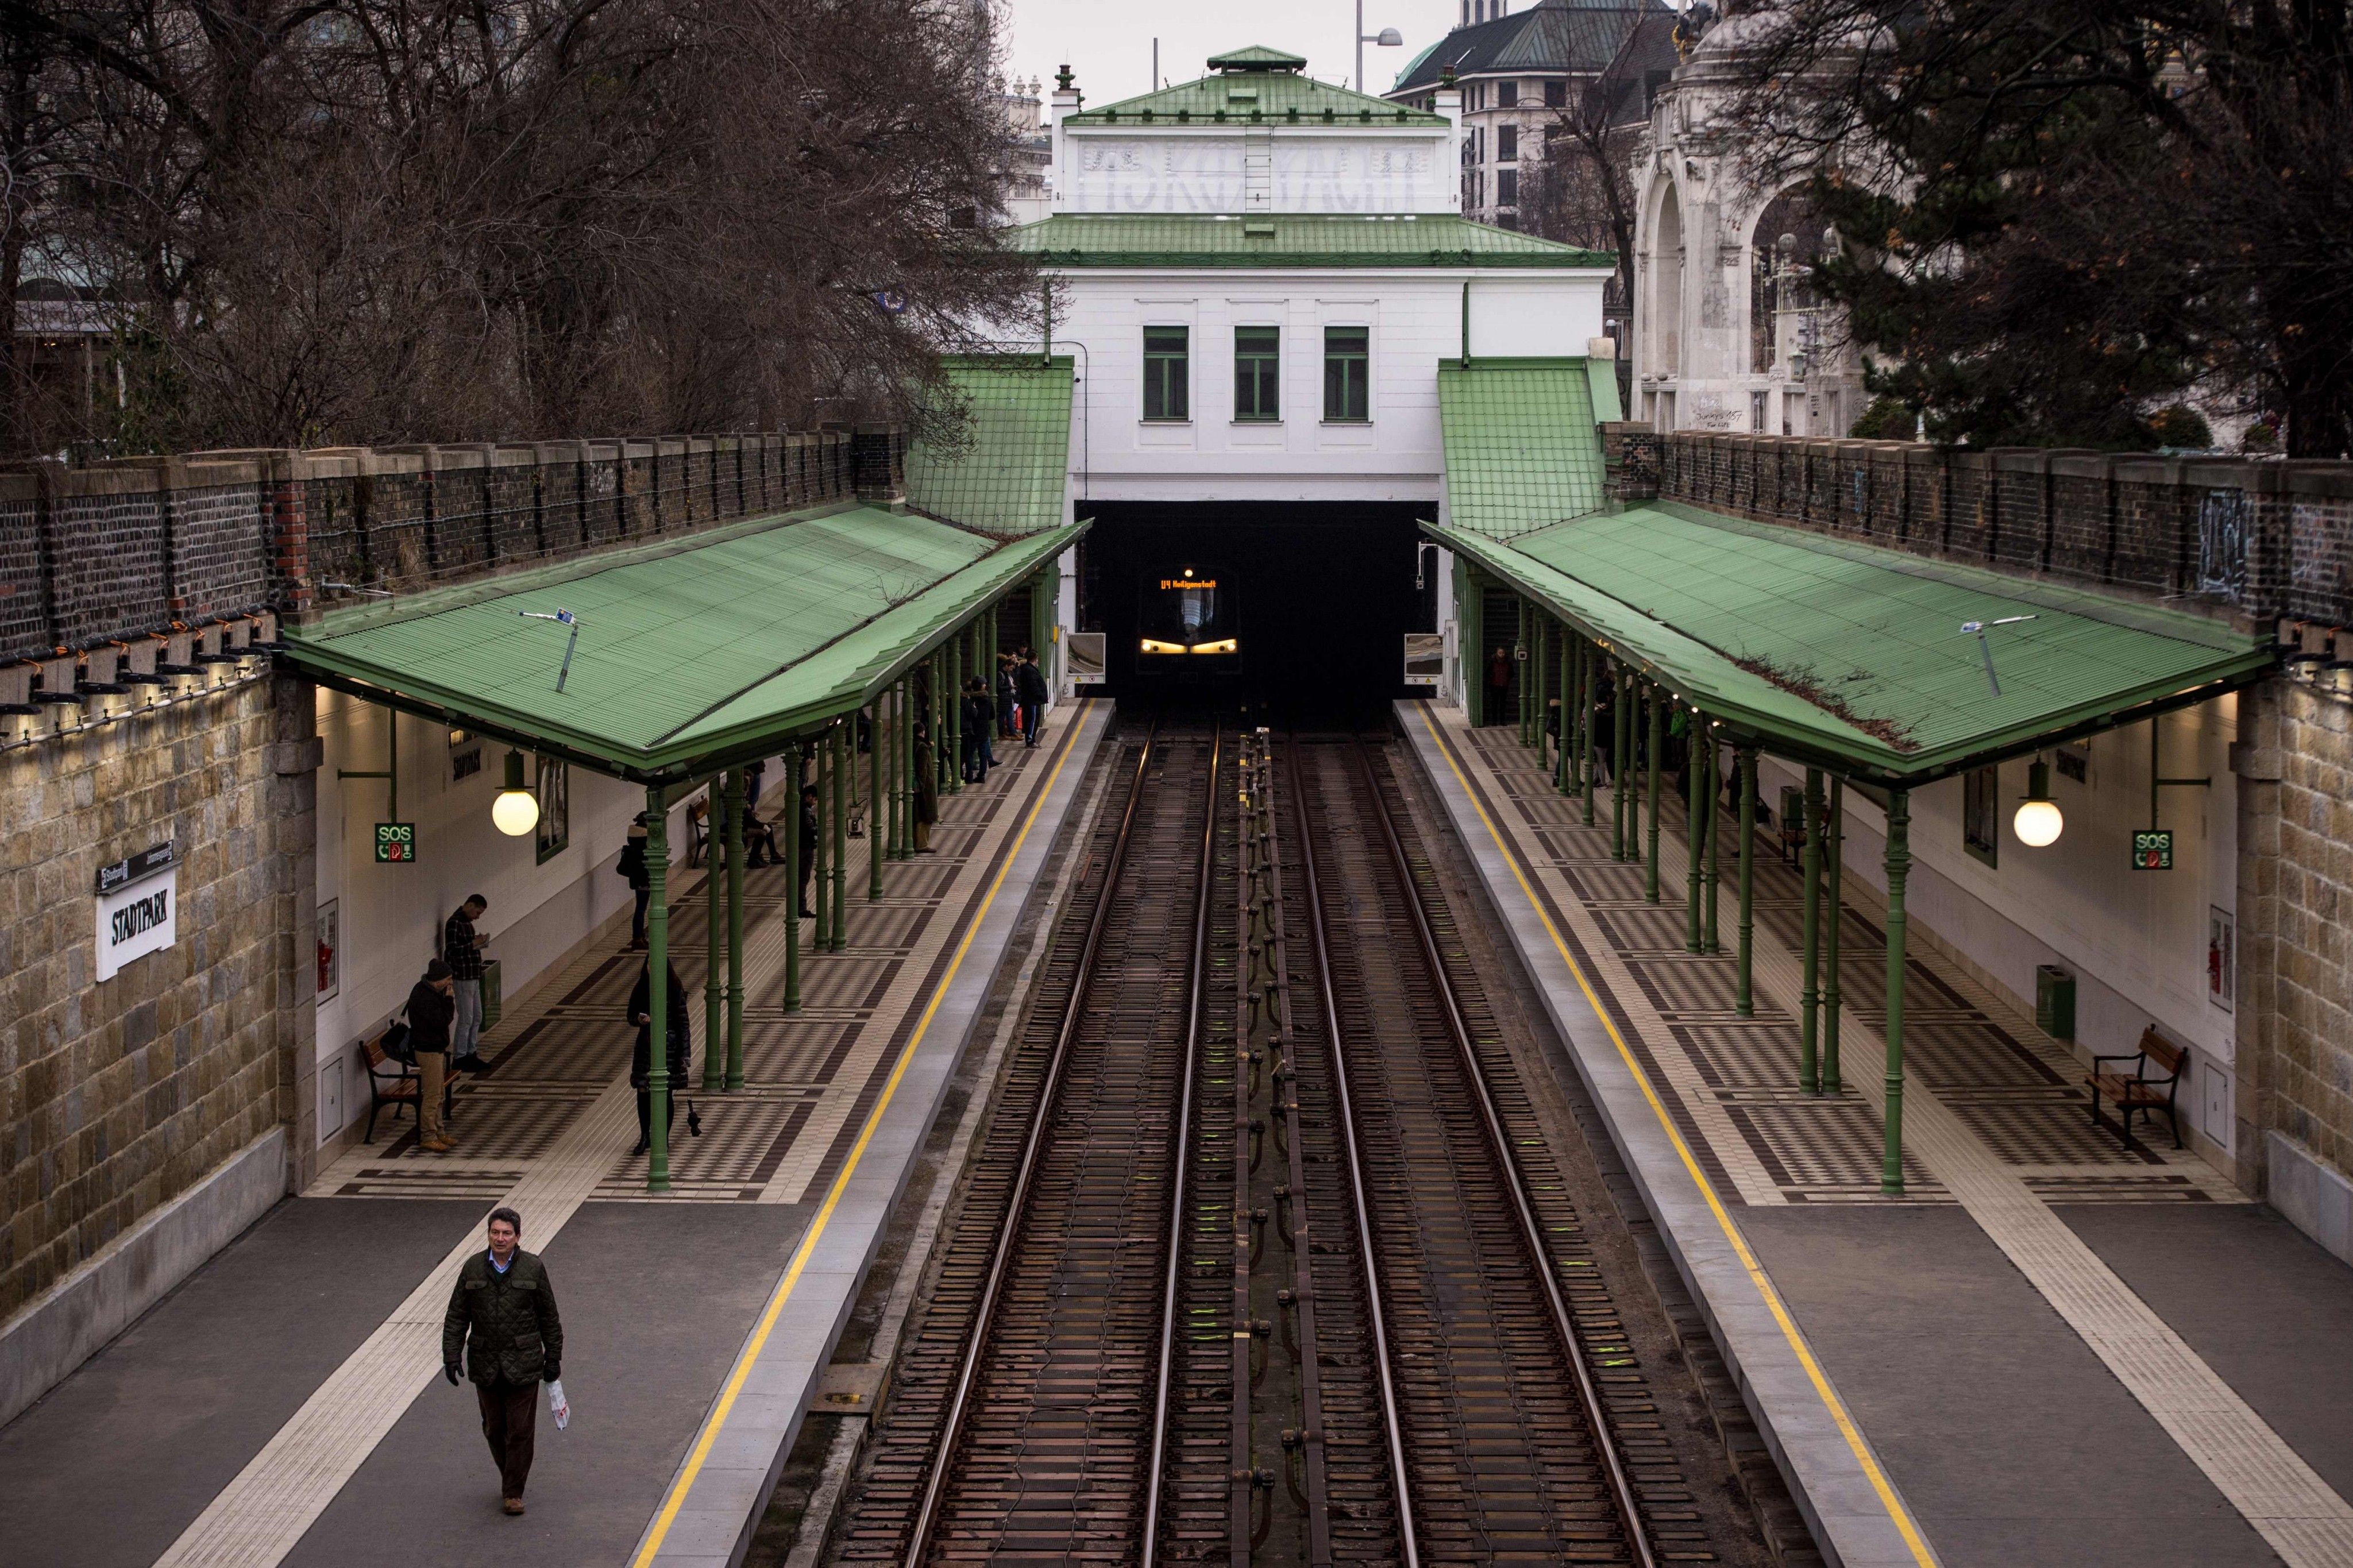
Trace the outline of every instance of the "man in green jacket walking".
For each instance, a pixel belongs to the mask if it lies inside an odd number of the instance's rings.
[[[533,1459],[539,1385],[559,1380],[564,1334],[552,1286],[540,1257],[519,1248],[521,1218],[513,1209],[500,1206],[488,1216],[488,1251],[470,1258],[460,1269],[444,1321],[443,1373],[453,1387],[459,1384],[461,1351],[467,1373],[477,1388],[485,1437],[500,1468],[504,1511],[512,1516],[524,1513],[522,1495]]]

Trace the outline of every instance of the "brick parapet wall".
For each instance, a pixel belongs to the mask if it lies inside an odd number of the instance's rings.
[[[1907,443],[1679,432],[1662,437],[1657,493],[1665,499],[1915,552],[2235,612],[2259,622],[2283,616],[2335,626],[2353,625],[2353,464],[2179,458],[2063,449],[1953,449]]]
[[[569,556],[601,546],[684,532],[853,494],[847,432],[789,435],[202,453],[185,458],[131,459],[79,470],[35,464],[0,472],[0,665],[269,608],[296,618],[364,591],[402,592]],[[892,434],[893,471],[903,445]]]

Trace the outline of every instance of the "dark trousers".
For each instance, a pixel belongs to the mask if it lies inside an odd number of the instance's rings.
[[[1042,722],[1042,703],[1024,703],[1020,710],[1020,726],[1023,737],[1027,745],[1033,747],[1038,743]]]
[[[637,1114],[641,1143],[649,1142],[650,1114],[650,1089],[639,1089],[636,1094]],[[669,1090],[666,1129],[674,1128],[681,1085],[677,1077],[673,1076]]]
[[[534,1454],[535,1421],[540,1389],[538,1383],[511,1384],[502,1381],[485,1385],[476,1384],[485,1438],[500,1468],[502,1499],[522,1499]]]
[[[798,910],[804,913],[813,913],[810,895],[815,868],[815,846],[805,842],[800,847],[797,868],[798,879]]]
[[[1001,738],[1014,738],[1017,733],[1015,723],[1016,703],[1010,696],[999,697],[997,707],[997,732]]]
[[[647,939],[647,918],[649,903],[649,888],[637,888],[633,889],[634,901],[632,917],[631,940],[633,944],[643,945]]]
[[[963,739],[963,775],[965,782],[975,784],[984,781],[990,761],[987,735],[981,732],[967,732]]]

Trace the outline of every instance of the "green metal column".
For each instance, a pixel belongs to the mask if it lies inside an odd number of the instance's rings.
[[[886,787],[884,759],[889,745],[883,722],[884,708],[881,696],[869,710],[868,779],[870,806],[868,830],[870,868],[869,902],[880,900],[883,894],[882,862],[885,857],[886,811]]]
[[[1529,603],[1525,595],[1516,596],[1516,619],[1513,665],[1516,675],[1515,710],[1521,744],[1525,747],[1530,743],[1528,647]]]
[[[1799,1034],[1799,1075],[1801,1090],[1810,1095],[1820,1092],[1818,1050],[1819,1030],[1819,932],[1822,815],[1821,770],[1808,768],[1804,794],[1805,833],[1801,863],[1802,944]]]
[[[1572,695],[1573,670],[1582,655],[1583,638],[1564,626],[1564,640],[1560,658],[1553,679],[1550,700],[1557,700],[1559,716],[1556,754],[1553,758],[1551,770],[1556,793],[1566,795],[1571,792],[1570,769],[1573,756],[1575,714]]]
[[[1705,834],[1705,813],[1703,807],[1704,783],[1700,748],[1704,719],[1695,710],[1689,721],[1685,767],[1687,877],[1687,910],[1686,951],[1694,955],[1702,952],[1701,885]]]
[[[650,786],[647,793],[647,856],[649,898],[647,922],[650,1045],[647,1089],[649,1100],[648,1192],[657,1194],[670,1191],[667,1137],[670,1089],[667,1062],[669,941],[668,936],[668,870],[667,811],[663,790]]]
[[[1622,862],[1629,857],[1628,807],[1630,797],[1629,779],[1631,758],[1631,696],[1625,665],[1615,662],[1611,667],[1613,703],[1611,826],[1613,860]]]
[[[1739,794],[1738,891],[1738,913],[1736,1011],[1740,1016],[1752,1016],[1754,1012],[1752,985],[1754,846],[1755,839],[1757,751],[1754,745],[1736,746],[1735,755]]]
[[[1721,868],[1722,782],[1721,752],[1713,724],[1706,729],[1706,826],[1707,861],[1704,875],[1703,945],[1708,954],[1721,953],[1718,916]]]
[[[949,637],[944,646],[943,656],[945,661],[945,703],[942,738],[945,758],[953,760],[945,771],[945,787],[948,794],[959,793],[964,786],[962,775],[962,690],[963,641],[960,635]]]
[[[789,801],[784,847],[787,907],[786,938],[784,1012],[792,1013],[800,1009],[800,963],[801,942],[800,882],[801,742],[795,740],[787,743],[785,752],[787,776],[793,781],[793,798]]]
[[[1485,723],[1487,658],[1483,619],[1483,596],[1478,585],[1475,570],[1458,556],[1464,584],[1465,604],[1463,626],[1469,646],[1462,649],[1466,708],[1471,726],[1479,727]]]
[[[1826,919],[1824,923],[1821,1052],[1821,1092],[1833,1095],[1842,1092],[1840,1060],[1840,1018],[1841,1005],[1840,972],[1842,842],[1843,780],[1831,777],[1824,841]]]
[[[705,821],[706,945],[705,1015],[703,1086],[706,1092],[720,1093],[724,1082],[723,1016],[724,991],[722,970],[722,859],[723,824],[723,779],[713,779],[708,787]]]
[[[1647,858],[1646,899],[1653,904],[1661,902],[1660,864],[1661,796],[1664,733],[1664,707],[1668,697],[1663,689],[1653,686],[1649,693],[1646,751]]]
[[[1601,654],[1598,645],[1589,645],[1583,660],[1579,763],[1581,770],[1583,825],[1589,826],[1596,823],[1595,794],[1597,771],[1592,761],[1598,740],[1599,672]]]
[[[833,762],[830,724],[810,744],[813,785],[817,792],[818,833],[814,850],[813,891],[815,922],[812,932],[812,952],[827,952],[830,922],[831,891],[828,855],[830,835],[828,825],[831,765]]]
[[[744,949],[744,853],[743,829],[746,784],[741,770],[729,773],[726,786],[727,837],[727,917],[728,986],[725,1088],[732,1091],[743,1088]]]
[[[912,853],[906,809],[910,770],[906,740],[912,684],[903,674],[891,689],[891,716],[888,742],[888,761],[890,793],[890,820],[889,857],[893,859],[903,859]]]
[[[829,949],[839,952],[846,946],[847,870],[847,821],[849,804],[854,786],[854,716],[845,715],[834,724],[831,744],[834,759],[831,790],[831,820],[833,893]]]
[[[1908,849],[1908,789],[1890,790],[1885,858],[1887,884],[1885,1010],[1885,1042],[1883,1193],[1899,1196],[1904,1191],[1902,1159],[1903,1058],[1903,1016],[1907,925],[1904,897],[1911,858]]]

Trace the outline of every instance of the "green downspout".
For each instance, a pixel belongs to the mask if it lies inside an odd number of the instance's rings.
[[[1802,931],[1799,1079],[1802,1092],[1818,1095],[1820,1089],[1818,1051],[1819,1027],[1820,920],[1822,822],[1822,774],[1820,769],[1808,768],[1804,794],[1805,835],[1801,868]]]
[[[784,1011],[788,1014],[800,1010],[800,847],[799,840],[802,746],[798,739],[786,744],[785,757],[792,791],[784,825],[786,913],[786,938]]]
[[[1646,898],[1652,905],[1661,902],[1660,860],[1662,768],[1663,756],[1665,690],[1653,685],[1649,695],[1646,746],[1647,850]]]
[[[647,792],[649,905],[647,923],[650,1046],[647,1088],[649,1107],[647,1192],[659,1194],[670,1190],[667,1140],[670,1087],[667,1066],[668,998],[668,871],[667,812],[663,788],[650,785]]]
[[[1821,1092],[1834,1096],[1842,1092],[1840,1060],[1840,1018],[1841,1005],[1840,973],[1842,847],[1842,778],[1831,777],[1824,850],[1826,868],[1822,1006]]]
[[[744,952],[744,854],[743,826],[746,781],[739,769],[729,773],[727,783],[727,913],[728,984],[726,1070],[725,1088],[730,1091],[743,1088]]]
[[[705,816],[706,943],[705,1025],[703,1089],[710,1094],[723,1091],[724,1081],[724,989],[722,969],[723,873],[721,858],[723,845],[723,780],[714,780],[709,789],[710,808]]]
[[[1736,747],[1735,755],[1740,794],[1738,859],[1738,914],[1736,1012],[1744,1018],[1754,1015],[1752,983],[1754,854],[1757,757],[1755,746]]]
[[[1903,1015],[1907,926],[1904,898],[1911,858],[1908,849],[1908,790],[1899,788],[1889,791],[1885,862],[1887,883],[1885,1010],[1885,1041],[1883,1194],[1899,1196],[1904,1191],[1902,1154],[1903,1061]]]

